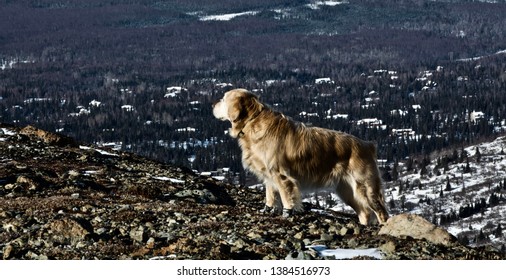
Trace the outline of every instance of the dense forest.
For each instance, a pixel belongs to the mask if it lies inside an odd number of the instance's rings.
[[[237,144],[225,134],[229,125],[212,118],[211,104],[227,90],[242,86],[257,93],[264,102],[298,121],[347,132],[378,143],[379,158],[391,164],[415,155],[428,156],[433,152],[492,138],[506,131],[506,115],[506,2],[493,3],[468,1],[329,1],[279,0],[175,1],[135,0],[86,1],[2,0],[0,6],[0,122],[29,124],[75,137],[81,141],[118,147],[164,161],[205,171],[228,167],[237,172],[242,172]]]

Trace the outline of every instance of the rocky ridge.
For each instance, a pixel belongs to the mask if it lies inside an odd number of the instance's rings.
[[[473,248],[459,244],[453,236],[416,215],[402,214],[391,218],[386,226],[360,226],[356,217],[348,214],[317,209],[312,205],[306,205],[310,211],[286,219],[276,215],[267,215],[259,212],[263,205],[264,191],[229,184],[198,175],[187,169],[168,165],[132,154],[80,144],[65,136],[41,130],[30,126],[22,128],[0,123],[0,258],[5,259],[325,259],[312,245],[323,245],[328,248],[361,249],[376,248],[384,259],[505,259],[504,255],[490,248]],[[355,257],[363,260],[371,256]]]

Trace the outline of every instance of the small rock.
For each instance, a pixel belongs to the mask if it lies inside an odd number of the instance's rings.
[[[354,238],[352,238],[348,240],[347,245],[348,247],[352,248],[356,248],[358,245],[358,241]]]
[[[86,242],[80,241],[74,246],[78,249],[81,249],[86,247],[87,246]]]
[[[9,244],[5,246],[3,250],[3,259],[6,260],[7,260],[13,257],[14,253],[14,246],[13,246],[10,244]]]
[[[296,251],[289,253],[285,258],[285,260],[310,260],[311,258],[309,255],[302,251]]]
[[[394,253],[396,249],[396,246],[394,242],[390,241],[388,241],[388,242],[380,246],[379,249],[385,253],[385,254],[389,255]]]
[[[339,232],[340,235],[343,236],[350,234],[353,234],[354,231],[352,231],[354,230],[347,227],[343,227]]]
[[[134,208],[130,205],[120,205],[118,211],[124,211],[131,210]]]
[[[294,235],[295,240],[296,239],[302,240],[304,238],[304,234],[302,231],[297,233]]]
[[[72,138],[59,134],[46,131],[36,128],[32,126],[27,126],[20,130],[19,134],[27,136],[31,138],[37,138],[45,143],[62,147],[65,146],[77,146],[76,142]]]
[[[312,242],[309,238],[305,238],[304,240],[303,238],[303,244],[304,242],[305,246],[308,246],[312,244]]]
[[[155,239],[152,237],[151,237],[147,240],[146,245],[146,247],[150,249],[153,249],[155,246]]]
[[[320,240],[325,241],[332,241],[334,239],[333,236],[326,233],[322,233],[320,236]]]
[[[67,218],[65,218],[60,220],[56,220],[46,225],[49,230],[50,238],[54,241],[63,244],[73,245],[88,238],[92,232],[92,225],[83,221],[79,221]]]
[[[147,235],[143,226],[139,226],[138,228],[135,228],[131,230],[129,234],[130,238],[137,242],[142,243],[147,237]]]
[[[261,240],[262,238],[263,237],[259,234],[254,232],[251,232],[246,235],[251,239],[256,240]]]
[[[68,170],[68,174],[70,178],[76,177],[80,176],[80,173],[78,171],[74,170],[70,170],[69,172]]]
[[[18,229],[17,225],[16,225],[12,223],[7,223],[2,226],[5,231],[8,232],[16,233],[18,230]]]

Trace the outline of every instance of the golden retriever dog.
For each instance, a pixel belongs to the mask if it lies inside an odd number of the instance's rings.
[[[374,217],[382,225],[388,218],[380,177],[376,162],[376,146],[372,143],[363,141],[351,135],[341,132],[315,127],[308,127],[301,123],[295,121],[261,103],[257,96],[244,89],[235,89],[225,93],[222,99],[213,104],[213,115],[218,119],[231,122],[230,137],[237,138],[242,152],[242,163],[245,169],[251,171],[262,181],[266,188],[265,211],[272,211],[279,196],[283,207],[283,216],[287,217],[294,211],[302,211],[301,193],[322,190],[331,190],[336,192],[341,199],[355,210],[362,225],[374,223]]]

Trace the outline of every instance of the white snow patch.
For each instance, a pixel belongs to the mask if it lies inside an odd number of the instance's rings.
[[[467,62],[479,60],[485,58],[496,55],[506,54],[506,50],[500,50],[495,53],[487,55],[474,57],[468,58],[457,59],[456,61],[463,62]]]
[[[164,96],[165,98],[174,97],[175,97],[180,94],[184,91],[187,91],[187,89],[179,86],[171,86],[166,88],[166,94]]]
[[[248,15],[255,15],[259,13],[259,11],[246,11],[248,12],[235,13],[216,15],[212,15],[204,16],[200,17],[199,21],[229,21],[236,17]]]
[[[13,131],[6,128],[1,128],[0,130],[3,132],[0,134],[11,136],[15,135],[17,134]]]
[[[305,5],[311,9],[315,10],[320,8],[322,6],[335,6],[345,4],[349,4],[349,2],[347,1],[334,1],[331,0],[327,1],[316,1],[312,3]]]
[[[332,83],[334,82],[330,79],[332,78],[327,77],[325,78],[319,78],[315,79],[315,84],[323,84],[328,83]]]
[[[130,105],[122,105],[121,108],[122,109],[128,112],[130,112],[134,111],[134,106]]]
[[[103,150],[81,145],[82,146],[79,146],[80,149],[85,150],[94,150],[99,153],[103,155],[110,156],[118,157],[119,155],[105,151]]]
[[[101,102],[96,100],[92,100],[89,104],[90,106],[99,107],[101,104]]]
[[[183,184],[186,182],[183,180],[178,179],[174,178],[167,177],[163,176],[157,176],[155,177],[151,177],[154,179],[164,181],[168,181],[172,183]]]
[[[329,249],[324,245],[313,245],[308,247],[318,252],[319,255],[323,257],[328,257],[332,256],[336,259],[350,259],[356,257],[363,256],[370,257],[378,259],[382,259],[383,257],[382,253],[379,249],[375,248],[365,249]]]

